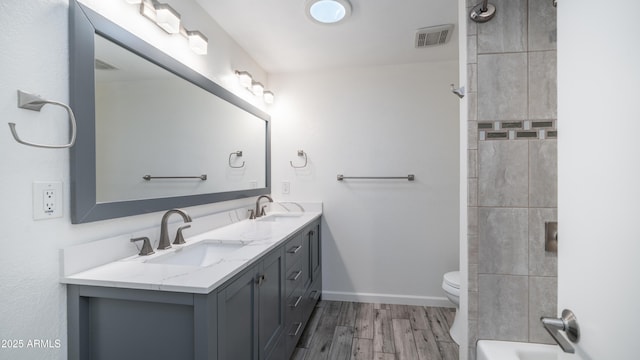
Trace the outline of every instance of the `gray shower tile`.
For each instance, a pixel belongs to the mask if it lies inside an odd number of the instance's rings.
[[[478,268],[477,264],[469,264],[468,269],[468,288],[469,292],[477,292],[478,290],[478,283],[477,285],[478,277]],[[477,298],[476,301],[476,309],[474,310],[477,310]]]
[[[557,221],[557,209],[553,208],[529,208],[529,223],[528,227],[529,231],[529,276],[557,276],[557,253],[545,252],[545,222],[550,221]]]
[[[468,120],[471,121],[476,121],[477,119],[477,93],[475,92],[469,92],[468,94],[467,92],[468,106]]]
[[[467,36],[467,63],[477,63],[477,36],[473,35],[469,36]]]
[[[517,52],[527,51],[527,0],[492,0],[491,3],[495,5],[497,10],[495,17],[488,22],[477,25],[478,41],[478,53]]]
[[[478,213],[479,248],[478,253],[478,274],[528,275],[528,209],[500,208],[479,208]]]
[[[476,360],[477,358],[477,353],[476,348],[475,346],[472,346],[468,347],[468,360]]]
[[[468,136],[467,143],[467,148],[470,150],[477,150],[478,142],[478,128],[477,121],[468,121],[467,124],[467,132]]]
[[[537,141],[529,141],[529,207],[557,207],[557,140],[541,140]]]
[[[526,120],[528,116],[528,107],[527,64],[528,60],[527,53],[510,53],[503,54],[478,55],[477,74],[478,100],[478,120]]]
[[[548,50],[555,50],[557,47],[557,9],[552,5],[552,1],[540,0],[530,0],[528,5],[529,9],[528,16],[529,16],[528,25],[528,41],[529,51]]]
[[[468,181],[468,188],[467,193],[468,197],[467,201],[468,201],[467,205],[470,206],[477,206],[477,194],[478,182],[477,178],[469,178]]]
[[[529,341],[539,343],[555,344],[555,342],[543,327],[540,321],[540,317],[557,317],[557,307],[557,278],[553,277],[529,277]]]
[[[469,207],[467,210],[467,214],[468,222],[467,220],[468,228],[468,233],[469,237],[478,235],[478,208],[476,207]]]
[[[478,145],[478,206],[495,206],[526,207],[528,203],[528,141],[481,141]]]
[[[477,178],[478,176],[477,172],[478,166],[478,150],[468,150],[468,162],[467,160],[468,170],[467,168],[468,173],[467,177],[470,178]]]
[[[474,92],[474,93],[478,91],[478,75],[477,71],[478,67],[477,64],[473,63],[467,65],[467,69],[468,87],[467,91],[470,92]]]
[[[477,35],[477,23],[471,20],[469,16],[466,16],[467,30],[467,35]],[[474,6],[477,4],[477,0],[467,0],[466,3],[466,14],[469,14]]]
[[[544,51],[542,52],[533,52],[529,53],[529,117],[532,119],[557,119],[557,51]]]
[[[478,325],[478,338],[483,339],[488,339],[512,341],[528,341],[528,321],[529,317],[528,302],[528,276],[479,275],[479,297],[478,310],[479,314]]]
[[[478,235],[468,235],[468,262],[471,266],[471,264],[476,265],[478,264]]]

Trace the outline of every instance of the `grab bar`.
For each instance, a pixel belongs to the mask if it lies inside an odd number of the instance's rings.
[[[158,176],[144,175],[142,178],[145,180],[149,181],[153,179],[199,179],[204,181],[207,180],[207,176],[208,175],[205,174],[198,176]]]
[[[39,112],[44,105],[49,104],[61,106],[67,111],[71,129],[71,136],[68,144],[60,145],[39,144],[22,140],[17,133],[15,123],[8,123],[11,132],[14,138],[18,143],[29,146],[43,148],[53,149],[70,148],[75,144],[76,134],[76,120],[72,109],[67,105],[56,101],[46,100],[36,95],[28,93],[18,90],[18,107]]]
[[[558,331],[563,331],[567,334],[567,338],[574,343],[578,343],[580,335],[579,328],[576,317],[571,310],[563,309],[561,318],[551,318],[541,317],[540,319],[545,329],[549,333],[564,352],[569,353],[573,353],[576,351],[573,347]]]
[[[383,180],[390,179],[404,179],[409,181],[413,181],[415,180],[415,176],[414,174],[410,174],[406,176],[402,177],[381,177],[365,176],[359,177],[349,176],[345,176],[341,174],[337,174],[337,179],[338,181],[342,181],[346,179],[385,179]]]

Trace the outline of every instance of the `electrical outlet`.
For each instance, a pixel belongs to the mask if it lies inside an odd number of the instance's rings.
[[[43,182],[39,181],[33,183],[33,220],[56,218],[62,217],[63,204],[62,183],[58,181],[48,182]]]
[[[290,192],[290,182],[286,181],[285,181],[283,182],[282,183],[282,194],[289,194]]]

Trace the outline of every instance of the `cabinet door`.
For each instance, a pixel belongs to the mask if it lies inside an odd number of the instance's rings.
[[[259,277],[257,270],[260,265],[255,265],[233,281],[218,293],[218,359],[249,360],[258,359],[258,337],[255,331],[257,327],[258,305],[256,300]]]
[[[258,312],[259,316],[258,325],[259,330],[258,334],[260,350],[260,354],[259,359],[266,359],[277,346],[284,328],[285,282],[284,253],[284,248],[281,247],[266,256],[262,262],[258,276],[259,280],[258,291]]]

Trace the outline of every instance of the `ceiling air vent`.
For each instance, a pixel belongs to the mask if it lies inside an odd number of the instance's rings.
[[[95,61],[95,69],[98,70],[118,70],[118,68],[106,62],[96,58]]]
[[[422,28],[417,30],[415,38],[415,48],[422,48],[440,45],[444,44],[449,41],[453,32],[454,24],[446,24],[437,26]]]

